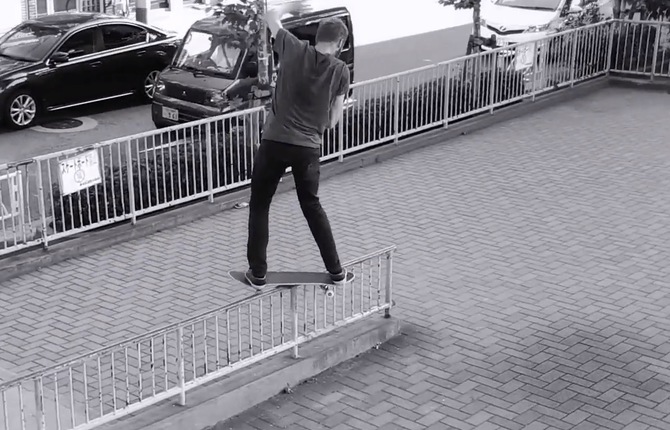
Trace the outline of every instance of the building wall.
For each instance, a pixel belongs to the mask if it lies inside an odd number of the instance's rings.
[[[24,2],[26,0],[3,0],[2,12],[0,15],[0,34],[4,33],[7,30],[21,22],[23,20],[25,7]]]

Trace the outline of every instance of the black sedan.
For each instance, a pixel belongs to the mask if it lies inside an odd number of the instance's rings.
[[[147,102],[153,98],[156,77],[171,61],[178,47],[179,39],[176,35],[132,20],[119,17],[92,13],[64,13],[50,15],[23,22],[0,38],[0,120],[9,128],[20,129],[35,126],[43,113],[136,94]]]

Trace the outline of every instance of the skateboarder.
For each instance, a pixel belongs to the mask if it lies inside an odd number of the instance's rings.
[[[279,182],[287,167],[291,166],[300,206],[319,249],[326,268],[334,282],[341,283],[346,279],[346,274],[341,265],[329,221],[318,197],[321,146],[324,131],[335,126],[342,117],[344,99],[349,91],[350,75],[346,64],[337,58],[348,36],[348,30],[342,20],[335,18],[323,20],[318,27],[315,46],[300,40],[282,27],[281,18],[285,13],[305,10],[302,1],[288,3],[268,11],[264,17],[275,40],[272,48],[279,58],[280,67],[270,111],[264,127],[261,144],[255,157],[251,183],[247,252],[249,267],[246,276],[249,283],[258,288],[266,285],[269,208]]]

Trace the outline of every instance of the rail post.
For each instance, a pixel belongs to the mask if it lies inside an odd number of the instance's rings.
[[[293,358],[299,358],[299,348],[298,343],[299,331],[298,308],[298,287],[294,286],[290,291],[290,307],[292,322],[293,353]]]
[[[447,62],[446,67],[447,69],[445,77],[443,95],[443,128],[446,129],[448,128],[449,120],[449,107],[450,97],[451,75],[451,64]]]
[[[393,307],[392,286],[393,257],[393,250],[390,250],[387,255],[387,261],[385,281],[385,299],[388,306],[385,310],[385,318],[390,318],[391,314],[391,308]]]
[[[131,139],[126,139],[127,165],[127,173],[128,177],[127,181],[128,187],[128,192],[131,217],[131,221],[134,226],[137,222],[136,207],[135,197],[134,182],[134,176],[133,159]]]
[[[48,250],[48,236],[47,231],[46,208],[45,197],[43,179],[42,173],[41,160],[37,159],[37,171],[38,193],[38,203],[40,214],[42,233],[43,248]],[[28,176],[25,180],[29,180]],[[62,194],[60,198],[62,199]],[[47,159],[47,163],[49,162]],[[23,207],[21,210],[23,211]]]
[[[394,111],[393,109],[394,115],[394,141],[396,144],[399,140],[400,126],[400,104],[401,100],[400,93],[400,76],[396,76],[395,80],[395,84]]]
[[[209,197],[208,199],[210,203],[214,203],[214,194],[213,167],[213,163],[212,136],[211,130],[212,132],[211,122],[207,122],[205,127],[206,139],[206,151],[207,173],[207,185],[209,192]]]
[[[178,382],[180,389],[179,399],[178,403],[181,407],[186,405],[185,374],[184,355],[183,334],[183,327],[179,327],[176,332],[177,336],[177,355],[178,377]]]

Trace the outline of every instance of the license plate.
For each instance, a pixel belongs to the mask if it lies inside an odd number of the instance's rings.
[[[174,121],[178,121],[179,114],[177,109],[170,108],[166,107],[162,107],[162,114],[163,118]]]

